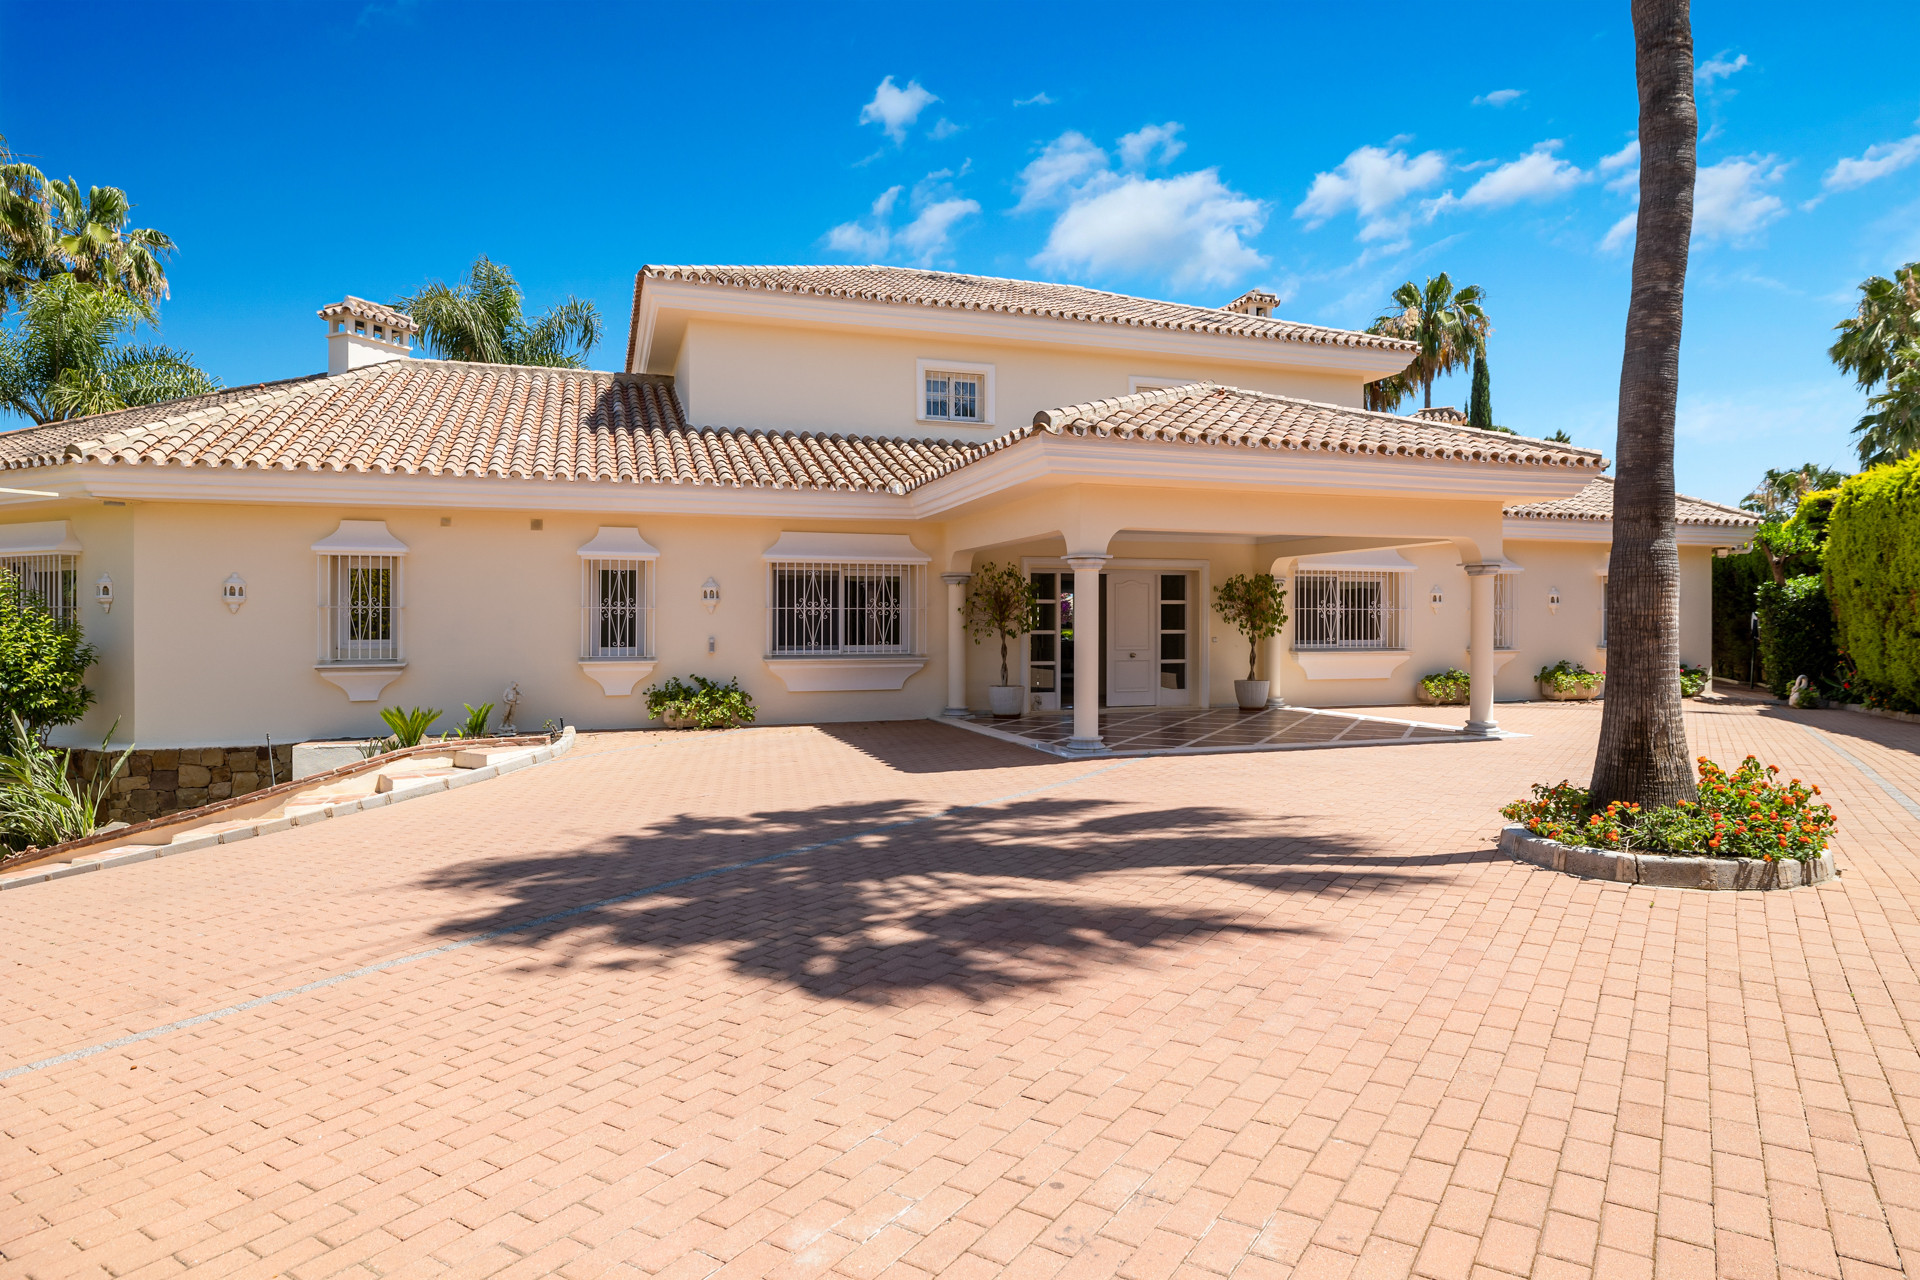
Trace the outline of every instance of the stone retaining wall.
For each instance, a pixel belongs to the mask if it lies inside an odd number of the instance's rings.
[[[292,777],[292,744],[273,746],[274,771],[270,774],[265,746],[221,747],[134,751],[110,790],[104,820],[135,823],[265,788],[273,775],[283,783]],[[70,773],[79,780],[90,778],[102,753],[89,748],[72,751]]]

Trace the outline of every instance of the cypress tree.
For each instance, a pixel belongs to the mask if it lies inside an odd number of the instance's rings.
[[[1491,411],[1490,380],[1484,347],[1475,352],[1473,365],[1471,391],[1468,414],[1468,425],[1475,428],[1489,430],[1495,429]]]

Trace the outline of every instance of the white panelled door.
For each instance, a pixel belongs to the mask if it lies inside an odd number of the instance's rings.
[[[1107,572],[1107,706],[1151,706],[1157,702],[1158,635],[1156,574],[1140,569]]]

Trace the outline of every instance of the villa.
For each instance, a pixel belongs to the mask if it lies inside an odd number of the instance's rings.
[[[637,275],[624,373],[419,360],[411,319],[355,297],[323,309],[328,372],[4,434],[0,562],[98,648],[97,707],[59,741],[96,743],[111,725],[146,748],[230,746],[377,732],[379,705],[459,707],[519,686],[519,725],[636,726],[648,720],[641,691],[657,676],[738,677],[770,723],[925,717],[985,707],[1000,655],[963,633],[958,605],[977,565],[1017,563],[1040,591],[1042,628],[1018,646],[1015,674],[1031,715],[1074,711],[1075,746],[1098,746],[1100,706],[1229,706],[1248,651],[1208,605],[1227,576],[1269,570],[1284,579],[1292,621],[1260,657],[1276,698],[1307,707],[1406,703],[1419,676],[1459,665],[1473,674],[1472,727],[1492,731],[1495,700],[1530,697],[1537,668],[1564,658],[1604,669],[1611,488],[1598,451],[1468,428],[1449,410],[1404,417],[1364,411],[1363,386],[1406,367],[1410,343],[1275,318],[1276,298],[1256,291],[1215,309],[1069,287],[897,267],[645,267]],[[1744,544],[1754,519],[1729,507],[1681,499],[1682,658],[1708,664],[1713,550]]]

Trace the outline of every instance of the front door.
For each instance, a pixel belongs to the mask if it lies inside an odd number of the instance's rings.
[[[1152,706],[1157,702],[1159,632],[1157,575],[1147,570],[1124,570],[1107,572],[1107,706]]]

